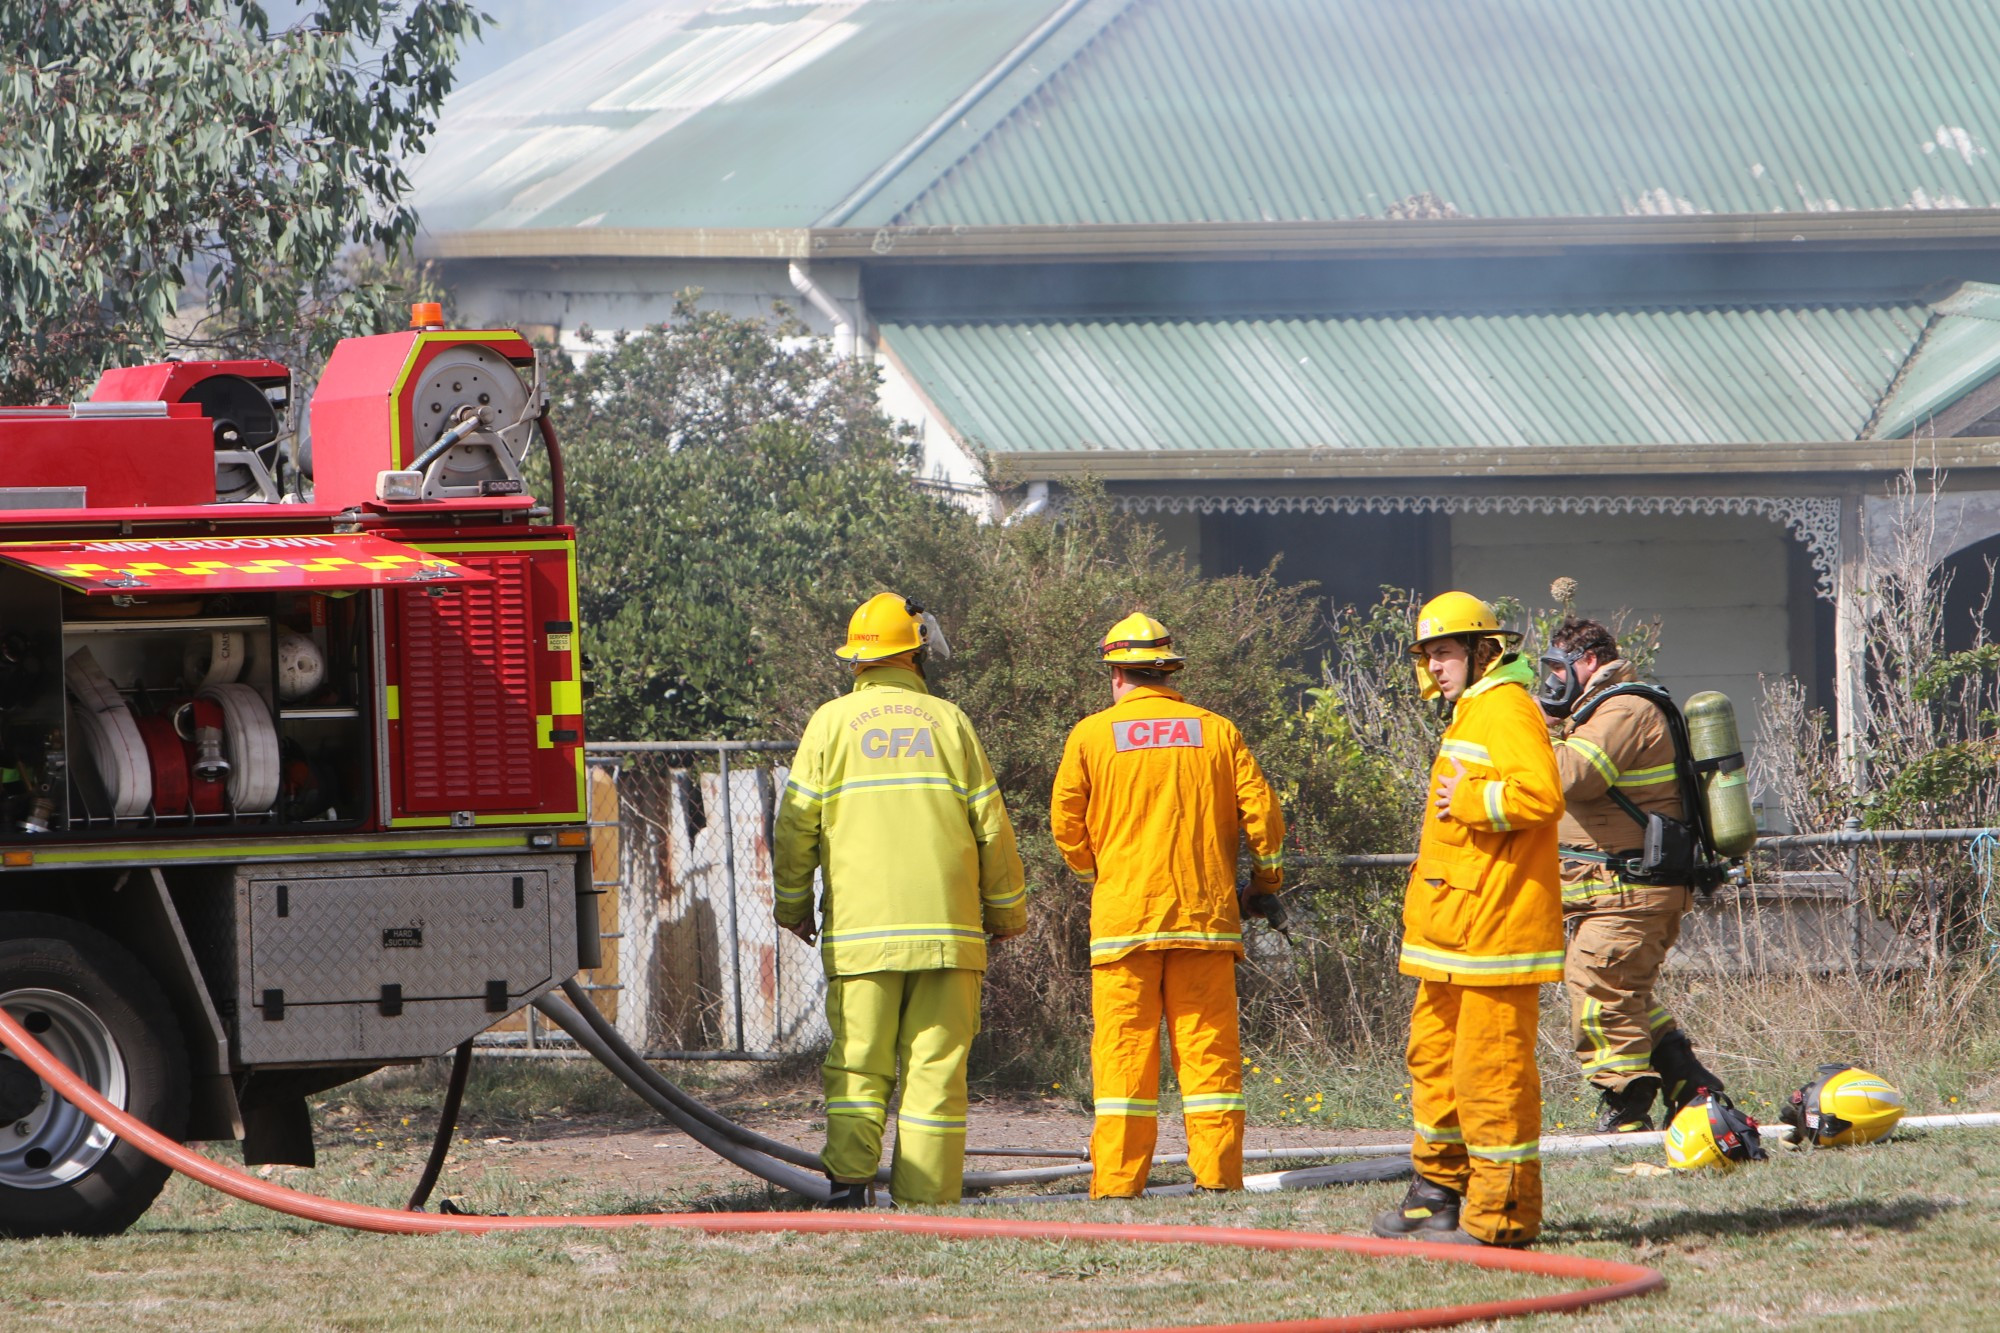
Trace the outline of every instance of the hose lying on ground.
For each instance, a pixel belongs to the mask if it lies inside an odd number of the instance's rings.
[[[1168,1225],[1104,1224],[847,1212],[775,1214],[713,1213],[546,1217],[484,1217],[421,1213],[327,1199],[251,1177],[184,1147],[116,1107],[54,1057],[5,1010],[0,1008],[0,1043],[62,1097],[108,1131],[130,1142],[149,1157],[225,1194],[290,1216],[354,1229],[398,1234],[485,1233],[560,1227],[599,1229],[641,1227],[721,1233],[884,1233],[948,1238],[1212,1245],[1270,1251],[1337,1251],[1384,1258],[1423,1258],[1495,1270],[1596,1283],[1582,1289],[1489,1302],[1362,1315],[1204,1327],[1204,1333],[1322,1333],[1421,1328],[1583,1308],[1664,1288],[1664,1275],[1640,1266],[1577,1256],[1286,1231]],[[1149,1333],[1192,1333],[1192,1325]]]
[[[578,1042],[636,1091],[635,1077],[653,1091],[639,1094],[657,1107],[656,1094],[714,1132],[745,1148],[810,1171],[820,1171],[818,1154],[760,1133],[723,1116],[668,1079],[635,1051],[574,980],[563,983],[562,990],[571,1007],[560,1012],[541,1000],[536,1005],[568,1033],[571,1012],[581,1017],[596,1039],[596,1043]],[[1062,1166],[965,1173],[963,1188],[977,1190],[1009,1185],[1043,1184],[1088,1175],[1092,1171],[1082,1153],[1062,1152],[1070,1161]],[[1245,1161],[1290,1160],[1328,1156],[1380,1156],[1385,1150],[1398,1151],[1399,1145],[1377,1145],[1368,1147],[1328,1149],[1314,1148],[1245,1150]],[[1186,1153],[1157,1155],[1153,1160],[1154,1167],[1185,1164]],[[886,1168],[877,1172],[876,1183],[889,1184],[890,1172]],[[1056,1156],[1055,1151],[1033,1150],[1023,1155]],[[985,1150],[986,1155],[1008,1155],[1006,1150]],[[599,1052],[608,1049],[616,1058],[610,1060]]]

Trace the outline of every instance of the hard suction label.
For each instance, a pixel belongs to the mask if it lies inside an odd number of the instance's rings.
[[[382,933],[382,947],[387,948],[423,948],[423,930],[418,926],[401,927],[385,928]]]

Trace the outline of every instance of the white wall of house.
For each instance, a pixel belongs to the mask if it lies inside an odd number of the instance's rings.
[[[1532,607],[1550,607],[1549,584],[1564,575],[1578,581],[1577,613],[1609,623],[1621,609],[1642,620],[1661,619],[1662,641],[1656,669],[1661,681],[1680,701],[1701,690],[1721,690],[1733,701],[1746,743],[1753,744],[1761,678],[1790,673],[1788,582],[1789,532],[1776,521],[1754,516],[1547,516],[1457,515],[1450,520],[1453,584],[1485,597],[1512,595]]]
[[[677,293],[692,287],[701,289],[703,306],[740,317],[767,318],[779,300],[815,334],[831,334],[831,323],[794,290],[783,260],[614,260],[579,258],[556,262],[516,260],[454,260],[444,268],[464,325],[553,325],[569,336],[585,325],[600,335],[661,323],[671,317]],[[814,267],[814,276],[835,300],[852,307],[859,295],[858,267],[827,264]]]

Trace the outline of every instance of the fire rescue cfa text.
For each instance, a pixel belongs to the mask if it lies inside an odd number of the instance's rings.
[[[937,725],[935,718],[917,705],[890,703],[867,710],[849,722],[850,730],[859,730],[867,722],[890,715],[907,715],[924,725],[870,728],[862,734],[860,744],[863,755],[869,759],[935,757],[932,727]]]

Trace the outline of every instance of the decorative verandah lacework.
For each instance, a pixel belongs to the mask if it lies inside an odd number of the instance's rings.
[[[1841,501],[1835,496],[1736,495],[1537,495],[1299,494],[1281,495],[1124,493],[1115,498],[1126,512],[1176,514],[1329,513],[1546,514],[1620,514],[1690,516],[1755,515],[1781,522],[1807,549],[1817,577],[1818,596],[1835,601],[1835,580],[1840,558]]]

